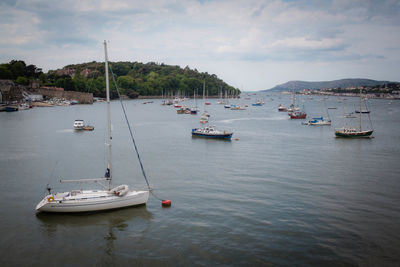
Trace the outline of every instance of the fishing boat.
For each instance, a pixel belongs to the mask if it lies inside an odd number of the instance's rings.
[[[92,131],[94,130],[94,126],[89,125],[85,125],[83,120],[75,120],[73,125],[74,129],[74,130],[79,131],[83,131],[81,130],[88,131]]]
[[[307,115],[305,112],[297,111],[293,111],[295,112],[292,112],[288,114],[291,120],[292,119],[305,119]]]
[[[231,139],[233,134],[233,132],[227,131],[222,131],[215,129],[215,126],[207,126],[205,127],[192,129],[192,136],[195,137],[215,138],[218,139]]]
[[[337,137],[352,138],[369,137],[372,135],[373,131],[372,129],[370,130],[363,130],[362,127],[362,115],[363,114],[359,113],[359,119],[360,117],[359,124],[359,129],[352,128],[348,127],[344,127],[335,130],[335,136]],[[360,110],[362,110],[362,92],[360,88]],[[367,113],[368,115],[370,114],[368,113]]]
[[[106,86],[107,105],[107,119],[108,125],[107,134],[108,162],[105,176],[102,178],[71,180],[62,180],[59,182],[68,183],[88,183],[93,182],[101,185],[105,188],[102,190],[84,190],[80,189],[59,193],[51,193],[51,188],[47,188],[49,193],[36,205],[36,210],[40,212],[60,212],[64,213],[73,212],[85,212],[109,210],[146,204],[149,196],[149,191],[145,190],[141,191],[130,190],[128,185],[122,185],[112,188],[112,180],[113,176],[111,154],[111,143],[112,139],[111,134],[111,125],[110,102],[107,48],[106,43],[104,40],[105,60]],[[103,182],[109,185],[102,185]]]

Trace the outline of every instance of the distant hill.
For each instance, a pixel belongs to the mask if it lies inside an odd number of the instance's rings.
[[[315,89],[334,88],[344,88],[348,87],[367,86],[375,86],[390,83],[389,81],[379,81],[368,79],[360,79],[357,78],[353,79],[345,79],[330,81],[311,82],[303,81],[290,81],[283,84],[278,85],[272,88],[267,90],[262,91],[299,91],[305,89],[310,89],[317,90]]]

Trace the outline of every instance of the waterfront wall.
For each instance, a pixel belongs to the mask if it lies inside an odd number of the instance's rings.
[[[33,91],[37,94],[38,94],[42,95],[47,98],[64,98],[68,100],[75,100],[79,102],[81,104],[93,104],[93,95],[92,93],[88,93],[71,91],[67,91],[53,90],[44,88],[40,88]]]

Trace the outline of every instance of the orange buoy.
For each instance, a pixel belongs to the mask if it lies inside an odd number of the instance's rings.
[[[238,138],[233,139],[237,141],[240,139]]]
[[[163,207],[167,207],[171,206],[171,200],[162,200],[162,205]]]

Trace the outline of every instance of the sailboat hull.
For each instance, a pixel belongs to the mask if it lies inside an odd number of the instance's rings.
[[[360,131],[353,131],[349,132],[341,130],[336,130],[335,133],[336,137],[351,138],[369,137],[372,135],[373,131],[374,130]]]
[[[82,191],[74,191],[62,193],[58,193],[53,195],[48,195],[36,206],[36,210],[40,212],[54,212],[65,213],[82,212],[101,211],[136,206],[146,204],[149,196],[149,191],[128,191],[124,196],[118,196],[110,191]]]

